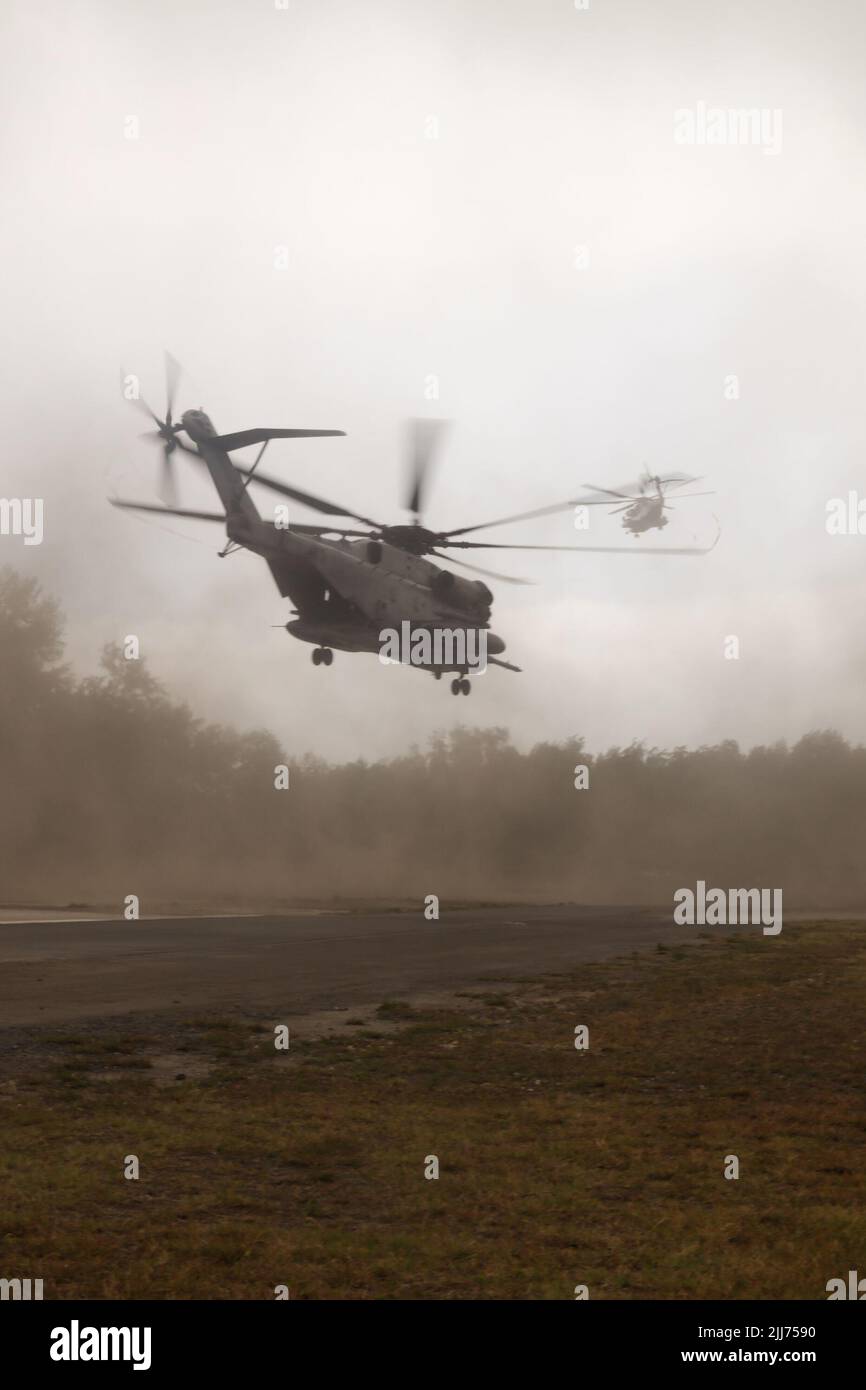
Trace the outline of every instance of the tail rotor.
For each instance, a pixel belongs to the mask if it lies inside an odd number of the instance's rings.
[[[130,398],[133,405],[152,420],[156,428],[146,431],[142,437],[152,442],[160,442],[162,450],[162,462],[158,492],[166,506],[177,506],[178,494],[172,455],[178,446],[177,434],[184,428],[173,420],[177,389],[181,374],[180,364],[166,351],[165,358],[165,373],[166,397],[165,418],[161,419],[140,394]]]

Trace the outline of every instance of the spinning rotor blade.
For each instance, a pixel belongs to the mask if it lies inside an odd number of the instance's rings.
[[[531,585],[536,582],[522,578],[501,574],[497,572],[492,572],[486,569],[469,563],[459,558],[441,554],[435,550],[428,553],[451,564],[456,564],[500,582],[506,582],[521,585]]]
[[[167,506],[174,506],[177,502],[177,490],[171,456],[179,442],[176,437],[177,428],[172,419],[178,385],[181,373],[180,364],[166,351],[165,356],[166,407],[165,420],[161,419],[142,396],[131,398],[132,404],[143,413],[147,414],[156,426],[156,430],[143,437],[161,443],[163,457],[158,492]]]
[[[706,547],[650,547],[643,549],[620,546],[583,546],[507,544],[468,542],[464,541],[452,542],[448,541],[439,543],[450,547],[452,545],[463,548],[506,549],[548,551],[560,551],[606,553],[620,553],[632,555],[673,554],[706,554],[714,548],[720,536],[720,529],[717,522],[717,534],[712,544]]]
[[[614,515],[625,511],[635,502],[649,501],[654,504],[661,502],[663,510],[668,511],[675,510],[672,504],[667,501],[667,494],[659,488],[656,495],[632,499],[623,506],[613,507],[610,514]],[[691,497],[702,497],[716,494],[708,491],[699,493],[677,495],[678,501],[687,500]]]
[[[166,424],[171,425],[176,394],[181,372],[180,364],[166,350],[165,355],[166,404]]]
[[[171,457],[172,449],[166,445],[163,449],[163,457],[159,488],[159,494],[165,505],[172,508],[176,507],[179,499],[176,479]]]
[[[318,526],[298,523],[291,524],[285,529],[289,532],[313,536],[338,535],[342,537],[350,536],[366,538],[371,536],[371,532],[337,526]]]
[[[214,521],[225,523],[228,519],[227,514],[183,508],[172,506],[165,506],[118,499],[109,499],[112,505],[118,508],[161,514],[174,515],[190,519],[197,519]],[[310,525],[298,524],[285,528],[291,533],[315,536],[337,533],[344,535],[364,537],[370,533],[356,530],[346,530],[336,527],[322,527]]]
[[[157,426],[157,430],[149,431],[140,436],[150,444],[160,447],[162,454],[159,478],[156,488],[158,494],[166,506],[176,506],[178,502],[178,493],[175,473],[172,462],[172,455],[179,442],[172,436],[166,437],[164,424],[154,417]]]
[[[449,426],[448,420],[420,418],[409,421],[409,488],[405,506],[417,519],[422,511],[431,468],[443,437]]]
[[[672,474],[662,477],[645,472],[639,479],[622,485],[618,488],[604,488],[594,484],[587,483],[583,485],[604,496],[591,497],[583,496],[573,499],[574,505],[602,505],[607,497],[635,501],[643,500],[648,494],[645,489],[651,484],[658,492],[666,485],[681,486],[701,479],[684,474]]]
[[[444,533],[448,538],[465,535],[478,530],[502,525],[523,520],[535,518],[567,510],[574,504],[569,501],[497,519],[487,523],[480,523],[450,531]]]
[[[198,519],[214,521],[224,523],[227,519],[226,514],[181,508],[174,506],[165,506],[118,499],[109,499],[111,505],[118,508],[153,513],[174,515],[192,519]]]
[[[182,371],[180,364],[166,351],[165,356],[166,410],[165,420],[161,419],[141,394],[135,397],[125,397],[135,408],[144,413],[159,427],[171,426],[177,388]],[[121,367],[121,379],[124,384],[129,374]]]
[[[597,492],[604,493],[610,496],[626,500],[639,500],[628,493],[618,490],[600,487],[596,485],[588,483],[584,483],[585,486],[590,488]]]
[[[622,500],[626,506],[614,510],[624,510],[633,503],[645,500],[643,495],[636,496],[618,490],[596,488],[596,491],[607,495],[593,498],[589,497],[577,497],[561,503],[497,519],[487,523],[481,523],[449,531],[444,533],[448,539],[469,534],[481,529],[485,529],[520,521],[537,518],[568,510],[575,506],[610,505],[611,499]],[[687,496],[697,496],[714,495],[710,493],[695,493]],[[684,477],[675,481],[687,482],[691,480]],[[590,488],[596,485],[584,484]]]
[[[382,529],[378,523],[365,516],[355,513],[351,510],[289,486],[257,471],[235,465],[237,472],[257,483],[261,484],[280,494],[299,502],[327,515],[348,517],[361,522],[376,529]]]
[[[157,415],[142,396],[125,398],[137,409],[145,414],[158,426],[162,424]],[[153,431],[148,431],[140,437],[151,439],[153,438]]]

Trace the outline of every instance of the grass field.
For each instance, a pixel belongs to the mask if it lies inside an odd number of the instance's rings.
[[[44,1278],[46,1298],[271,1298],[280,1284],[295,1298],[570,1298],[585,1283],[591,1298],[826,1298],[826,1280],[866,1266],[866,1067],[866,938],[860,925],[818,923],[786,928],[777,939],[751,932],[601,964],[515,986],[493,982],[458,997],[448,1009],[416,1010],[403,1001],[384,1001],[374,1015],[340,1015],[333,1035],[274,1051],[274,1018],[232,1016],[30,1031],[1,1053],[0,1276]],[[137,1182],[122,1176],[127,1154],[141,1162]],[[589,1051],[573,1047],[578,1024],[590,1029]],[[739,1179],[723,1178],[726,1155],[739,1158]],[[423,1176],[430,1154],[440,1161],[438,1181]]]

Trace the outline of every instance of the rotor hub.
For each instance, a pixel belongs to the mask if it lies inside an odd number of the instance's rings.
[[[415,523],[410,525],[396,525],[383,528],[382,537],[386,542],[415,555],[423,555],[435,549],[445,539],[439,533],[435,533],[420,524]]]

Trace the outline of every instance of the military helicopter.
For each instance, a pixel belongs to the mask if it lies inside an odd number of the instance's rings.
[[[292,619],[284,625],[290,636],[313,645],[312,663],[330,667],[334,651],[382,653],[384,630],[451,636],[451,646],[414,646],[409,662],[431,672],[436,679],[453,673],[452,694],[470,694],[469,670],[478,666],[467,654],[468,638],[483,639],[486,662],[514,672],[522,669],[502,659],[506,643],[489,629],[493,594],[483,581],[461,577],[433,561],[446,561],[499,581],[517,584],[530,582],[511,575],[493,574],[445,550],[624,551],[622,547],[500,544],[464,538],[479,530],[561,511],[575,504],[567,502],[448,531],[432,531],[421,520],[432,461],[444,435],[446,421],[427,419],[411,422],[407,510],[413,519],[407,524],[384,524],[348,507],[300,490],[258,471],[270,440],[343,436],[342,430],[256,428],[220,435],[203,409],[185,411],[178,420],[173,417],[180,367],[166,354],[166,411],[162,420],[136,391],[129,399],[157,426],[146,435],[162,444],[162,505],[113,498],[114,507],[216,522],[226,526],[227,543],[219,553],[222,557],[243,548],[263,557],[281,593],[294,603]],[[178,450],[206,467],[222,505],[221,512],[179,507],[173,463]],[[285,503],[274,507],[274,521],[261,516],[249,489],[253,483],[334,520],[321,525],[289,522]],[[253,464],[234,462],[230,453],[256,444],[261,446]],[[670,547],[653,553],[677,554],[704,553],[711,547]],[[344,520],[362,524],[364,530],[342,524]]]
[[[661,530],[669,524],[666,512],[673,509],[667,501],[667,491],[702,480],[683,473],[670,473],[663,477],[651,474],[645,469],[636,482],[624,484],[617,488],[606,488],[588,483],[584,485],[593,491],[572,501],[573,506],[608,505],[612,514],[623,513],[623,527],[635,536],[654,529]],[[710,492],[680,494],[681,500],[712,495]]]

